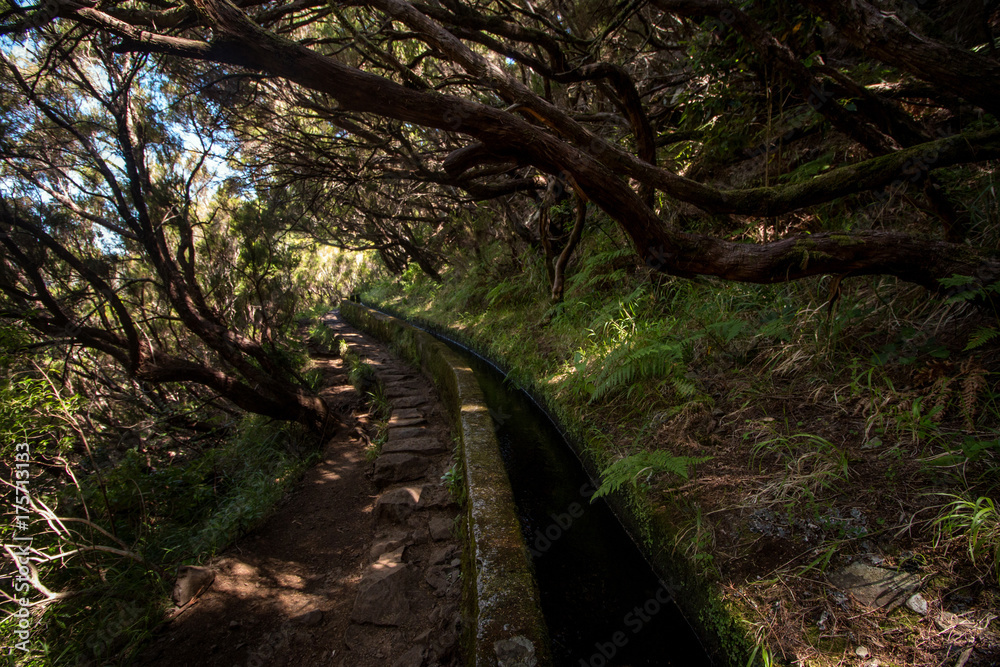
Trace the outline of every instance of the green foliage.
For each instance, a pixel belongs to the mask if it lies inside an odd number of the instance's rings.
[[[73,435],[66,417],[76,413],[85,402],[81,395],[64,397],[57,393],[44,372],[45,360],[38,360],[41,365],[32,367],[32,361],[18,354],[32,339],[21,329],[10,325],[0,327],[0,457],[6,460],[13,460],[16,443],[28,443],[35,455],[43,454],[56,456],[64,453],[72,445]]]
[[[191,482],[174,487],[174,498],[167,514],[171,523],[182,524],[181,518],[189,517],[191,529],[164,536],[161,548],[175,557],[203,558],[220,550],[233,540],[259,524],[317,454],[306,433],[298,427],[272,422],[260,416],[252,416],[245,419],[237,430],[234,438],[224,447],[212,450],[192,464]]]
[[[725,345],[731,342],[746,331],[748,327],[747,322],[741,319],[731,319],[709,324],[706,328],[721,344]]]
[[[243,419],[218,446],[163,467],[149,467],[147,458],[133,447],[103,475],[103,491],[94,476],[82,477],[79,490],[41,491],[40,499],[66,518],[81,510],[74,493],[90,508],[93,525],[104,525],[106,533],[90,528],[90,524],[64,520],[68,534],[46,529],[46,521],[32,522],[33,547],[50,556],[93,544],[129,550],[133,559],[105,552],[85,552],[38,566],[40,578],[51,590],[80,590],[81,595],[41,607],[33,621],[33,658],[62,664],[97,661],[101,664],[127,664],[160,620],[172,582],[170,575],[178,564],[204,561],[260,523],[299,475],[316,458],[311,436],[301,427],[254,416]],[[14,628],[9,621],[0,625],[0,636],[9,643]],[[9,530],[5,521],[4,538]]]
[[[368,394],[374,390],[378,383],[376,374],[371,365],[365,362],[359,361],[353,364],[349,372],[349,381],[358,391],[364,394]]]
[[[973,276],[955,274],[950,277],[939,280],[941,285],[950,289],[952,293],[947,302],[952,303],[959,303],[973,301],[990,305],[996,318],[1000,320],[1000,312],[997,307],[996,295],[1000,294],[1000,282],[983,285],[977,282]],[[1000,335],[1000,324],[995,323],[990,325],[977,328],[970,336],[964,351],[976,350]]]
[[[526,297],[524,284],[515,280],[511,280],[501,282],[488,291],[485,298],[489,308],[504,305],[511,305],[515,304]]]
[[[919,397],[914,399],[908,409],[901,409],[896,412],[895,417],[896,425],[900,433],[909,435],[912,442],[917,443],[931,442],[942,435],[939,424],[945,406],[941,404],[933,405],[928,409],[925,405],[925,400]]]
[[[796,183],[807,181],[824,172],[829,170],[833,164],[834,156],[834,151],[828,151],[816,159],[804,163],[792,171],[782,176],[781,180],[785,182]]]
[[[583,350],[579,350],[574,353],[572,364],[573,371],[567,384],[573,394],[584,399],[591,397],[596,389],[596,384],[588,377],[587,363]]]
[[[331,328],[321,321],[317,321],[309,328],[309,340],[321,353],[334,354],[339,354],[339,339],[335,332]]]
[[[959,538],[966,540],[969,555],[975,565],[977,561],[993,572],[994,576],[1000,584],[1000,514],[993,498],[982,496],[974,500],[953,495],[949,495],[953,500],[945,506],[932,525],[937,529],[937,542],[947,539],[952,540]]]
[[[371,365],[361,360],[344,339],[339,339],[338,348],[339,355],[346,363],[348,370],[348,378],[351,383],[367,400],[369,407],[369,411],[373,418],[374,433],[365,452],[366,458],[370,461],[374,460],[381,452],[381,448],[388,438],[388,424],[392,411],[392,406],[385,394],[385,388]]]
[[[995,339],[1000,333],[1000,329],[993,327],[980,327],[971,334],[964,351],[968,351],[976,349]]]
[[[762,667],[771,667],[776,664],[773,655],[764,644],[756,644],[746,664],[746,667],[756,667],[759,665]]]
[[[782,467],[781,477],[762,490],[765,494],[777,499],[813,499],[820,490],[833,488],[837,482],[847,480],[849,473],[849,459],[846,451],[833,445],[827,438],[807,433],[781,435],[758,442],[751,447],[751,460],[761,467],[772,458]]]
[[[392,406],[385,394],[383,383],[374,376],[374,386],[366,394],[369,404],[369,410],[374,419],[375,432],[370,445],[366,450],[366,458],[370,461],[374,460],[381,452],[382,447],[388,439],[388,423],[392,413]]]
[[[607,395],[627,389],[626,395],[630,397],[638,390],[640,381],[650,379],[667,378],[682,396],[690,396],[695,390],[678,371],[684,367],[680,364],[683,358],[682,350],[675,342],[653,343],[639,348],[622,347],[616,349],[602,360],[602,369],[590,398],[593,402]]]
[[[713,457],[699,457],[675,456],[663,450],[641,452],[627,456],[615,462],[602,471],[601,484],[593,498],[597,498],[617,491],[626,484],[640,485],[640,477],[647,483],[652,476],[661,473],[671,474],[685,479],[689,477],[690,467],[711,459]]]
[[[442,482],[447,486],[450,495],[453,500],[458,503],[464,505],[466,494],[466,489],[464,479],[463,469],[460,463],[456,462],[441,476]]]
[[[15,444],[27,442],[35,454],[60,455],[71,445],[72,435],[66,427],[66,422],[59,417],[64,411],[75,412],[84,399],[77,395],[66,400],[56,395],[47,381],[25,373],[0,378],[0,456],[12,460]]]

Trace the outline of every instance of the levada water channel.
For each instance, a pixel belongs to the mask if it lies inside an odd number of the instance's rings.
[[[515,496],[523,534],[531,552],[555,665],[572,667],[651,666],[680,665],[694,667],[713,664],[674,602],[671,589],[658,578],[602,497],[591,503],[595,488],[577,457],[547,414],[524,392],[508,384],[500,370],[462,345],[435,334],[470,363],[479,381],[494,421],[502,455]]]

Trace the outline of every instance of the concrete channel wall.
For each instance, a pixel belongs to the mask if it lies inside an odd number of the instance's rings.
[[[478,667],[546,667],[551,664],[547,633],[527,548],[522,535],[508,478],[501,458],[492,420],[477,380],[468,365],[434,337],[399,320],[346,300],[340,307],[340,314],[346,321],[391,345],[404,357],[420,365],[435,382],[453,418],[459,438],[467,499],[466,548],[462,575],[466,583],[466,613],[475,632],[468,634],[467,657]]]

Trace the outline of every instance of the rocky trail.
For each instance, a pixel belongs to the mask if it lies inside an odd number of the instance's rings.
[[[364,455],[371,427],[365,401],[350,384],[341,358],[315,358],[324,375],[323,397],[343,410],[347,426],[326,443],[320,463],[310,469],[268,520],[207,565],[211,585],[183,607],[177,609],[136,663],[163,667],[185,665],[251,666],[320,665],[413,667],[460,664],[458,652],[461,548],[456,537],[458,509],[441,477],[452,465],[452,442],[448,418],[432,383],[423,374],[392,356],[386,347],[331,315],[325,320],[376,372],[394,409],[381,456],[372,463]]]

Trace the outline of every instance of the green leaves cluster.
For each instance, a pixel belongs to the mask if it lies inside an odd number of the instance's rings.
[[[50,454],[59,455],[72,445],[72,436],[65,415],[76,413],[83,401],[81,396],[62,397],[56,394],[50,382],[33,369],[19,354],[32,340],[27,334],[13,326],[0,327],[0,456],[8,460],[13,460],[15,444],[28,442],[34,455]]]
[[[683,395],[692,395],[695,390],[692,384],[683,377],[684,370],[682,349],[677,343],[670,341],[635,347],[620,347],[611,352],[602,362],[602,368],[590,397],[591,402],[627,388],[626,395],[630,397],[639,389],[642,380],[665,378]]]
[[[953,500],[945,506],[933,524],[937,532],[937,542],[960,537],[966,539],[968,552],[973,563],[978,561],[992,571],[998,583],[1000,583],[1000,513],[994,500],[990,497],[982,496],[974,500],[952,495]]]
[[[713,457],[698,457],[676,456],[665,450],[639,452],[620,459],[602,471],[601,484],[593,498],[597,498],[617,491],[627,484],[639,485],[650,480],[654,475],[664,473],[688,479],[691,467],[709,460]]]
[[[999,320],[1000,314],[997,310],[996,295],[1000,294],[1000,281],[985,285],[979,284],[973,276],[955,274],[948,278],[940,279],[939,283],[944,287],[948,288],[954,292],[948,299],[948,303],[977,302],[990,305]],[[974,350],[981,347],[1000,335],[1000,326],[996,324],[991,324],[976,329],[970,336],[964,351]]]

